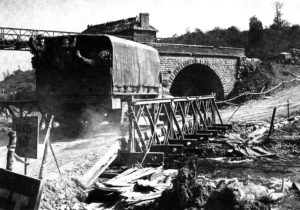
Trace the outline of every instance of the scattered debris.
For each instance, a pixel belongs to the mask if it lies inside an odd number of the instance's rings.
[[[186,156],[171,156],[164,167],[130,168],[110,179],[98,178],[99,172],[91,176],[93,181],[88,185],[93,186],[81,188],[73,177],[79,173],[83,178],[85,173],[96,165],[85,163],[68,171],[66,166],[62,168],[73,193],[70,193],[63,183],[56,180],[46,182],[44,195],[42,201],[41,209],[72,209],[76,210],[113,209],[215,209],[272,209],[282,203],[299,193],[299,183],[289,177],[295,164],[299,167],[300,162],[293,162],[300,154],[298,146],[299,135],[296,128],[299,128],[300,116],[296,116],[289,119],[283,119],[274,123],[274,131],[271,135],[269,143],[265,141],[269,131],[270,123],[261,121],[234,124],[232,132],[223,134],[215,138],[210,138],[206,141],[198,145],[196,149],[191,149]],[[264,176],[246,171],[255,167],[263,174],[265,169],[264,163],[272,171],[280,170],[278,174],[266,172]],[[99,158],[93,155],[93,163],[99,162]],[[246,172],[239,176],[237,168]],[[101,174],[107,165],[100,166]],[[228,173],[231,168],[235,176]],[[286,132],[283,136],[282,131]],[[266,174],[271,175],[267,178]]]

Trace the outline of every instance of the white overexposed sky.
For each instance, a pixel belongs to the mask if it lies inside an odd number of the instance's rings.
[[[176,34],[181,35],[188,29],[192,32],[196,27],[203,31],[207,31],[216,27],[227,28],[231,26],[235,26],[242,30],[248,30],[249,18],[255,15],[261,20],[264,26],[269,26],[273,21],[275,12],[273,5],[276,0],[0,0],[0,27],[11,27],[37,29],[80,32],[87,28],[87,24],[98,24],[130,17],[136,16],[141,12],[146,12],[150,14],[150,24],[159,30],[157,37],[167,37]],[[16,70],[19,64],[22,70],[30,69],[30,53],[26,52],[24,53],[16,52],[0,51],[0,81],[2,78],[2,72],[7,70]],[[280,0],[284,5],[282,10],[283,14],[283,18],[292,24],[300,24],[300,0]]]

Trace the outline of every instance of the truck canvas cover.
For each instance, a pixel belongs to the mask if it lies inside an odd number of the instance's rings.
[[[158,51],[152,47],[131,41],[111,36],[108,36],[111,42],[112,48],[112,76],[113,86],[148,86],[153,87],[158,86],[159,82],[159,58]]]

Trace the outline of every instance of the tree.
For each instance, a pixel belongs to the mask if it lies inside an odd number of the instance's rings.
[[[231,26],[225,31],[225,35],[224,39],[229,46],[236,47],[243,47],[244,39],[242,32],[236,27],[235,26]]]
[[[257,57],[261,58],[263,56],[264,38],[264,31],[262,23],[256,16],[254,16],[250,18],[249,23],[248,44],[246,51],[247,56],[252,57]]]
[[[283,3],[282,2],[278,2],[278,1],[274,3],[275,12],[274,23],[274,24],[280,28],[281,27],[283,22],[282,17],[282,13],[281,11],[283,7]]]
[[[274,4],[275,14],[275,16],[273,20],[273,24],[270,27],[270,28],[275,30],[279,30],[283,28],[288,26],[289,24],[286,20],[282,19],[283,12],[282,14],[283,3],[278,1],[277,0]]]
[[[263,26],[261,21],[255,16],[254,16],[250,18],[249,25],[248,42],[249,45],[254,46],[252,45],[256,46],[260,44],[263,40]]]

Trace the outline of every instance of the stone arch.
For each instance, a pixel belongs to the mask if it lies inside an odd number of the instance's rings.
[[[176,67],[170,76],[170,94],[176,96],[186,96],[207,95],[212,93],[216,93],[216,97],[219,99],[224,99],[224,89],[222,81],[220,75],[215,71],[213,69],[210,63],[204,60],[204,61],[194,59],[190,59],[182,63]]]

